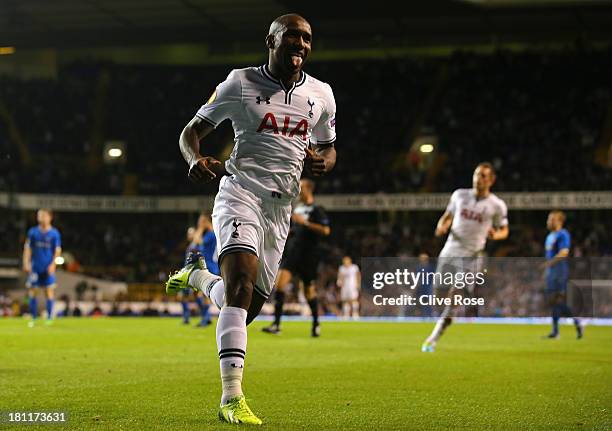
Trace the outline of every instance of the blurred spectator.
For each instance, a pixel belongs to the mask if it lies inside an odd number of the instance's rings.
[[[594,164],[595,147],[599,141],[605,115],[612,100],[612,51],[567,50],[563,51],[498,51],[490,56],[458,52],[447,58],[404,58],[352,61],[349,75],[343,62],[312,62],[307,71],[332,85],[338,107],[338,163],[333,173],[319,182],[319,193],[361,193],[418,191],[425,187],[438,191],[450,191],[464,184],[475,164],[486,159],[493,162],[499,174],[496,190],[600,190],[612,182],[612,171]],[[23,80],[0,76],[0,100],[7,106],[35,161],[31,166],[19,166],[16,145],[10,141],[7,125],[0,121],[0,166],[10,172],[0,180],[0,190],[52,193],[121,194],[127,189],[138,194],[188,194],[215,193],[216,184],[195,187],[187,182],[186,167],[176,144],[181,130],[214,89],[228,74],[231,66],[145,66],[78,62],[62,68],[57,80]],[[438,152],[446,154],[437,174],[419,170],[418,154],[409,152],[412,138],[420,129],[438,137]],[[92,151],[102,152],[101,143],[111,140],[125,141],[127,164],[93,169],[88,160]],[[207,138],[207,152],[222,159],[227,157],[233,136],[230,124],[225,124]]]

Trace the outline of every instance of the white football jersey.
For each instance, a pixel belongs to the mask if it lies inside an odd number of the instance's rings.
[[[335,100],[330,86],[303,72],[300,79],[289,88],[270,74],[268,66],[263,66],[232,70],[225,81],[219,84],[207,103],[198,110],[196,116],[208,122],[215,127],[228,117],[232,121],[235,137],[235,145],[226,166],[227,171],[245,188],[259,195],[290,201],[298,194],[305,150],[310,143],[322,145],[332,144],[336,140],[335,127]]]
[[[507,207],[504,201],[492,193],[482,199],[477,199],[473,189],[457,189],[452,195],[446,210],[453,214],[453,218],[449,236],[440,256],[455,257],[465,257],[469,255],[474,255],[484,249],[489,231],[492,227],[499,228],[508,225]]]
[[[358,282],[359,268],[356,264],[352,264],[346,267],[344,264],[339,267],[338,272],[338,279],[342,280],[342,290],[349,290],[358,288]]]

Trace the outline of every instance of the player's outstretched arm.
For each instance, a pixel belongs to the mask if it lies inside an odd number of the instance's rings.
[[[188,163],[189,167],[188,177],[195,182],[207,182],[213,179],[218,175],[224,175],[224,168],[221,162],[211,157],[205,157],[200,154],[200,141],[212,131],[214,127],[198,117],[194,117],[185,127],[182,132],[179,139],[179,146],[184,159]]]
[[[331,171],[335,165],[336,161],[336,151],[334,145],[324,146],[316,146],[315,144],[314,149],[306,148],[306,168],[315,176],[321,176]]]

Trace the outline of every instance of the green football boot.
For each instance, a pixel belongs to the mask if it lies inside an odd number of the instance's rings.
[[[220,407],[218,414],[220,420],[232,424],[240,424],[261,425],[262,421],[255,415],[247,405],[245,397],[242,395],[231,399],[224,405]]]
[[[195,251],[195,252],[190,253],[185,263],[185,266],[171,275],[166,283],[166,293],[170,295],[175,295],[180,291],[186,289],[197,290],[189,284],[189,278],[192,272],[197,269],[200,270],[207,270],[206,265],[203,258],[199,252]]]

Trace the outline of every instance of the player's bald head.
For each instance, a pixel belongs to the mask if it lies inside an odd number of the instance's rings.
[[[278,16],[271,24],[269,30],[268,35],[276,36],[279,32],[281,33],[291,26],[301,22],[306,23],[310,29],[310,25],[307,20],[300,15],[294,13]]]
[[[294,80],[299,79],[301,70],[311,51],[312,35],[312,30],[310,25],[301,15],[291,13],[277,17],[271,24],[266,40],[266,45],[269,51],[269,66],[276,76],[286,79],[288,83],[290,77]]]

